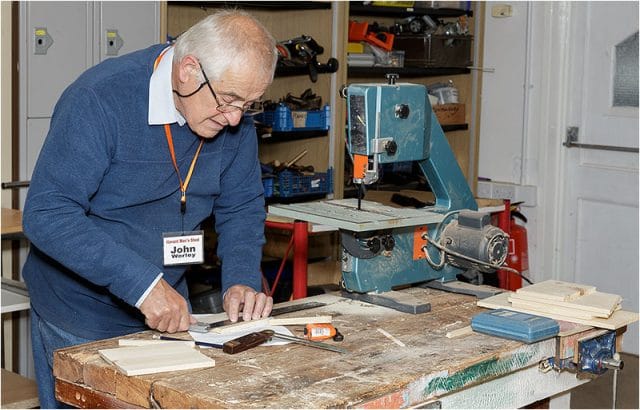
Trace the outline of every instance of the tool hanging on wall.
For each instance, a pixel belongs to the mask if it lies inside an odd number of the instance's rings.
[[[312,82],[316,82],[318,73],[333,73],[337,71],[338,67],[338,60],[334,58],[329,58],[325,64],[318,63],[317,56],[324,52],[324,48],[317,43],[311,36],[304,35],[295,38],[279,42],[277,46],[279,57],[276,71],[280,74],[289,67],[308,67],[310,78]]]

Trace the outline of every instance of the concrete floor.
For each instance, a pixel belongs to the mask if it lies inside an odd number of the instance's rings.
[[[613,377],[614,372],[609,369],[606,373],[595,380],[575,388],[571,393],[570,409],[611,409],[613,405],[612,397]],[[624,368],[618,372],[617,383],[617,391],[616,408],[625,409],[639,409],[639,403],[638,356],[622,353],[621,356],[624,363]]]

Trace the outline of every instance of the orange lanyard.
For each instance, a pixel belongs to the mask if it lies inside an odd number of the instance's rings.
[[[185,180],[182,179],[176,158],[170,126],[170,124],[164,124],[165,133],[173,165],[179,180],[179,185],[181,193],[180,204],[181,213],[186,213],[186,192],[194,170],[199,155],[205,139],[200,138],[200,143],[192,160]],[[167,47],[157,58],[154,63],[154,71],[168,49]]]

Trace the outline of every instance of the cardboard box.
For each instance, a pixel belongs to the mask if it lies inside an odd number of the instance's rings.
[[[456,104],[447,104],[433,105],[433,110],[438,120],[441,125],[450,125],[465,124],[465,104],[458,103]]]

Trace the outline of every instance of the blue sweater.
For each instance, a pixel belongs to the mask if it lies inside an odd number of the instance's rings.
[[[245,117],[239,126],[225,129],[204,144],[187,191],[187,207],[183,223],[180,207],[179,181],[171,161],[163,125],[147,125],[149,85],[154,61],[165,46],[158,45],[117,58],[110,59],[88,70],[64,91],[54,110],[49,131],[32,176],[23,216],[24,231],[31,243],[31,249],[22,272],[30,293],[32,306],[44,319],[75,335],[91,339],[113,337],[145,329],[144,317],[134,305],[160,272],[164,273],[163,278],[187,299],[188,293],[184,274],[185,266],[163,267],[162,233],[197,230],[204,219],[214,213],[218,244],[217,253],[222,262],[222,291],[235,284],[244,284],[260,291],[261,283],[259,266],[264,238],[265,209],[255,130],[251,117]],[[200,140],[188,127],[172,124],[171,129],[180,172],[184,179]]]

